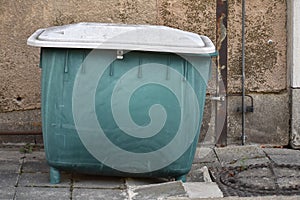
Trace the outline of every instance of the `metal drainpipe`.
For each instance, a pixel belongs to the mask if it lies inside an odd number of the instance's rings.
[[[245,145],[246,138],[245,131],[245,11],[245,0],[242,0],[242,135],[241,137],[242,141],[242,145]]]

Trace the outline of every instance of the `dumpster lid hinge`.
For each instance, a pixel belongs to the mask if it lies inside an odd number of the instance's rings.
[[[123,54],[124,54],[123,50],[117,50],[117,59],[123,59]]]

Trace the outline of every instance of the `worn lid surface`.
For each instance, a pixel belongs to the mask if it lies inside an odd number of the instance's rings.
[[[43,47],[75,48],[104,49],[133,50],[180,53],[194,54],[215,53],[215,46],[208,37],[164,26],[142,25],[130,25],[93,23],[80,23],[76,24],[72,24],[63,26],[52,27],[38,30],[28,38],[27,44],[32,46]]]

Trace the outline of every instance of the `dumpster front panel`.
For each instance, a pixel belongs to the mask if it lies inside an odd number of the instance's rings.
[[[43,74],[42,81],[42,106],[43,132],[46,156],[50,166],[63,170],[68,170],[96,174],[122,176],[157,177],[177,177],[188,173],[191,167],[200,131],[206,92],[206,81],[208,77],[211,60],[210,56],[195,56],[199,65],[195,66],[183,57],[170,53],[156,53],[135,51],[127,52],[123,55],[123,59],[116,59],[116,51],[108,50],[73,49],[53,48],[42,48],[42,54],[41,65]]]

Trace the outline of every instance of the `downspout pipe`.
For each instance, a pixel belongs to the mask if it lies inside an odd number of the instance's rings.
[[[245,7],[245,0],[242,0],[242,135],[241,137],[242,141],[242,145],[245,145],[246,140],[245,129],[245,16],[246,12]]]

